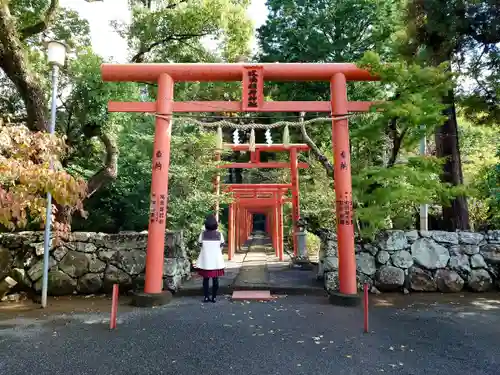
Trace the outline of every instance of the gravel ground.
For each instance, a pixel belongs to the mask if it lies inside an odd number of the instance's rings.
[[[459,374],[476,375],[499,374],[500,350],[498,339],[500,332],[500,312],[498,300],[476,299],[472,301],[392,305],[375,302],[370,314],[370,334],[362,334],[362,310],[328,305],[323,297],[288,296],[271,302],[233,303],[223,297],[215,304],[203,304],[195,297],[179,298],[167,306],[150,310],[137,310],[119,311],[118,329],[112,332],[108,331],[108,314],[97,312],[54,316],[41,319],[20,318],[0,321],[0,374],[19,375],[43,374],[87,375],[98,374],[157,375],[161,374],[192,375],[202,373],[211,375],[226,374],[254,375],[297,374],[339,375],[344,374]]]

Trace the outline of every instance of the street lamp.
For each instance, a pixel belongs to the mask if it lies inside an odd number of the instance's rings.
[[[55,132],[56,112],[56,99],[58,78],[59,68],[64,65],[66,56],[66,47],[63,43],[55,41],[50,41],[47,45],[47,52],[48,62],[52,67],[52,87],[51,110],[51,116],[49,130],[49,132],[52,136]],[[46,221],[44,235],[44,257],[43,268],[42,291],[42,308],[46,308],[47,304],[48,281],[49,259],[51,227],[52,200],[51,193],[47,191]],[[53,162],[51,158],[49,168],[51,171],[53,167]]]

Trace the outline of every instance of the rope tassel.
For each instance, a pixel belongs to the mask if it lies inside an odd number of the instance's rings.
[[[287,124],[284,129],[283,136],[283,143],[285,147],[289,147],[290,143],[290,139],[289,128]]]
[[[249,142],[249,150],[250,152],[254,152],[256,148],[255,139],[255,130],[252,128],[251,130]]]
[[[222,128],[220,125],[217,129],[216,147],[217,150],[222,150],[223,148],[223,133]]]

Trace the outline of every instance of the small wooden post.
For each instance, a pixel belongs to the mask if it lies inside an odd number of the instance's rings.
[[[116,328],[117,313],[118,307],[119,287],[118,283],[113,285],[112,298],[112,304],[110,322],[110,328],[111,330]]]

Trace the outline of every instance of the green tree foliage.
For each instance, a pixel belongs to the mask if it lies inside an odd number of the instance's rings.
[[[495,0],[473,0],[429,1],[411,0],[406,9],[406,28],[403,39],[403,55],[412,60],[427,64],[436,65],[449,60],[454,71],[461,73],[465,89],[460,91],[452,90],[441,99],[448,105],[445,111],[447,119],[436,132],[435,139],[437,156],[444,158],[442,180],[457,186],[463,183],[456,113],[457,98],[461,97],[468,116],[477,118],[486,123],[498,122],[498,76],[499,72],[498,55],[498,44],[500,40],[500,30],[498,23],[500,12],[500,3]],[[469,229],[469,217],[466,197],[458,196],[449,208],[443,207],[443,222],[447,229]]]
[[[128,41],[130,49],[135,52],[131,57],[131,62],[197,62],[218,59],[222,61],[234,61],[237,57],[249,54],[249,39],[251,35],[252,26],[246,15],[246,11],[249,1],[225,0],[208,0],[173,1],[167,0],[154,2],[132,1],[132,21],[130,25],[116,23],[116,28]],[[216,41],[218,48],[217,54],[208,50],[202,45],[203,38],[209,38]]]
[[[73,49],[66,66],[62,69],[59,89],[62,105],[58,110],[57,131],[65,136],[67,152],[62,156],[62,165],[75,178],[83,177],[88,181],[85,206],[89,214],[88,222],[78,217],[74,227],[81,230],[141,230],[147,228],[151,166],[152,138],[154,127],[153,118],[145,115],[107,112],[107,102],[111,100],[122,101],[155,100],[155,85],[128,83],[103,83],[100,74],[100,65],[105,61],[90,49],[89,23],[78,18],[77,13],[61,8],[58,1],[38,0],[2,4],[0,19],[7,27],[0,34],[0,65],[4,73],[1,83],[9,95],[3,96],[0,106],[0,115],[19,122],[27,121],[31,129],[44,128],[47,121],[47,95],[50,91],[49,75],[43,42],[52,38],[63,41]],[[208,62],[232,60],[248,53],[251,25],[245,13],[248,1],[213,1],[185,2],[161,1],[131,2],[133,17],[131,25],[115,25],[129,42],[131,58],[139,54],[144,62]],[[174,126],[172,137],[172,165],[167,229],[186,229],[188,235],[201,227],[203,217],[213,205],[212,180],[215,173],[213,159],[214,151],[214,134],[189,126]],[[176,95],[178,100],[207,99],[214,95],[226,99],[226,94],[237,97],[234,84],[177,84]],[[60,218],[70,222],[75,211],[73,206],[64,206],[65,201],[61,201]],[[207,50],[202,43],[205,38],[216,38],[218,51]],[[7,52],[15,64],[5,65]],[[17,44],[22,46],[22,52],[15,54]]]
[[[154,121],[152,117],[136,117],[134,121],[127,122],[117,141],[122,152],[118,166],[120,173],[119,177],[92,198],[86,206],[93,212],[86,221],[78,220],[74,227],[89,230],[112,232],[132,230],[139,231],[146,230],[148,226],[150,188],[151,190],[151,157],[153,146]],[[204,218],[213,208],[216,199],[213,188],[212,180],[218,171],[213,157],[216,144],[214,135],[191,125],[183,125],[174,121],[171,142],[171,156],[169,176],[169,186],[167,228],[171,230],[183,230],[189,243],[193,244],[202,227]],[[224,203],[224,195],[220,200]]]
[[[464,166],[464,175],[474,228],[500,225],[499,160],[496,150],[494,127],[478,128],[476,124],[498,125],[498,61],[496,1],[417,2],[424,8],[406,8],[401,0],[322,0],[314,2],[268,0],[269,20],[258,32],[261,51],[256,59],[267,62],[356,62],[381,76],[382,81],[374,83],[349,83],[349,100],[384,100],[383,111],[350,117],[353,188],[358,231],[364,236],[370,236],[380,229],[413,227],[419,203],[446,205],[464,189],[439,181],[443,160],[432,156],[418,157],[418,141],[424,134],[430,136],[444,120],[442,99],[452,87],[455,76],[445,71],[451,65],[461,81],[467,77],[469,91],[456,91],[464,118],[459,129]],[[50,71],[45,61],[44,42],[55,37],[71,47],[72,53],[61,73],[57,129],[65,143],[60,158],[62,168],[55,174],[54,181],[63,181],[56,188],[42,178],[34,182],[33,177],[43,176],[46,160],[33,161],[25,155],[4,151],[0,163],[9,176],[17,176],[13,165],[24,165],[25,183],[15,187],[24,195],[0,214],[3,225],[43,222],[43,194],[51,190],[58,203],[58,222],[70,222],[82,199],[89,214],[87,221],[76,215],[73,229],[102,231],[145,230],[148,224],[152,145],[155,117],[143,114],[107,113],[107,101],[154,101],[156,97],[155,83],[103,83],[100,76],[100,65],[105,61],[90,49],[89,25],[74,12],[63,8],[57,0],[21,0],[0,3],[0,115],[16,126],[27,125],[31,131],[46,130]],[[249,0],[130,0],[132,19],[130,24],[115,23],[116,30],[128,41],[130,62],[235,62],[248,57],[252,28],[246,14]],[[167,229],[183,229],[189,242],[194,242],[206,215],[216,203],[211,181],[218,170],[214,161],[215,133],[185,121],[173,121]],[[311,167],[300,171],[301,212],[314,230],[335,225],[331,120],[291,131],[293,141],[309,143],[313,148],[299,157]],[[240,83],[217,83],[194,82],[175,84],[175,100],[240,100]],[[330,100],[329,86],[325,83],[266,83],[266,96],[271,100]],[[238,175],[237,180],[253,183],[290,182],[289,170],[250,170]],[[416,53],[404,63],[400,61],[395,45],[404,45]],[[222,160],[248,161],[248,154],[228,153]],[[264,160],[289,160],[284,154],[262,154]],[[428,49],[437,36],[443,49]],[[462,3],[467,7],[461,19],[455,11]],[[429,52],[445,56],[430,64]],[[31,132],[24,143],[34,141],[40,134]],[[207,48],[205,40],[214,39],[215,50]],[[207,113],[205,120],[210,121],[220,115]],[[300,117],[294,113],[282,115],[299,121]],[[3,196],[20,192],[7,190],[3,184]],[[291,222],[286,222],[286,232],[291,233]],[[27,207],[28,197],[33,197],[33,206]],[[276,143],[280,134],[272,130]],[[242,134],[242,141],[247,141],[249,134]],[[274,116],[259,122],[274,121]],[[289,204],[284,213],[290,217]]]
[[[369,235],[380,229],[391,227],[415,227],[419,203],[442,204],[446,211],[455,206],[457,196],[465,191],[463,185],[445,180],[442,184],[437,177],[440,168],[444,168],[449,160],[432,157],[418,158],[418,142],[423,135],[431,136],[448,117],[449,102],[443,100],[455,86],[450,85],[457,78],[461,84],[466,74],[475,80],[471,63],[476,62],[476,73],[481,73],[481,67],[488,67],[489,76],[483,74],[481,78],[495,81],[494,65],[497,47],[489,43],[487,49],[477,49],[478,43],[487,43],[485,36],[495,34],[495,2],[469,2],[467,22],[471,36],[473,28],[476,37],[461,38],[458,45],[466,47],[470,58],[467,67],[463,64],[466,60],[444,58],[434,63],[435,70],[417,66],[431,49],[425,50],[425,39],[413,38],[417,30],[421,32],[423,26],[441,30],[439,40],[455,42],[457,20],[451,9],[461,1],[441,2],[409,2],[411,7],[406,7],[407,2],[349,1],[325,1],[312,3],[291,1],[268,1],[270,13],[268,23],[259,29],[259,39],[262,49],[260,57],[263,61],[326,62],[358,61],[368,49],[377,53],[384,62],[394,62],[384,67],[374,53],[363,56],[361,65],[372,69],[377,65],[382,78],[382,83],[349,83],[348,88],[349,100],[387,100],[383,113],[352,116],[349,122],[351,133],[351,165],[353,173],[353,185],[362,235]],[[332,174],[331,133],[331,122],[308,127],[300,133],[294,133],[295,139],[304,141],[317,150],[313,153],[324,167],[321,177],[313,169],[301,172],[302,205],[311,197],[313,206],[321,209],[302,210],[314,228],[323,223],[330,226],[332,218],[328,214],[333,198],[311,193],[317,189],[314,185],[317,181],[333,193],[333,187],[327,174]],[[320,83],[280,83],[271,85],[269,93],[276,100],[330,100],[329,85]],[[460,99],[469,99],[471,108],[483,119],[491,121],[492,108],[472,104],[473,99],[485,102],[477,91],[466,98],[460,90]],[[402,47],[414,46],[415,39],[419,41],[418,53],[403,63],[400,55],[409,56]],[[412,20],[412,4],[419,4],[428,12],[427,16]],[[438,143],[431,141],[431,155],[447,156],[435,148],[437,144],[443,151],[443,138],[439,136]],[[462,62],[458,76],[450,76],[444,71]],[[472,51],[482,52],[482,66]],[[485,92],[485,83],[475,85]],[[475,191],[470,183],[468,193]],[[436,53],[446,51],[437,47]],[[434,17],[442,13],[442,20]],[[429,39],[435,35],[425,34]]]
[[[388,39],[393,32],[398,12],[397,7],[398,1],[391,0],[382,2],[377,0],[321,0],[313,2],[288,0],[271,0],[267,3],[269,11],[269,21],[258,30],[260,44],[262,48],[262,56],[266,61],[295,62],[307,61],[324,62],[349,62],[359,59],[367,49],[382,51],[387,48],[386,43]]]
[[[459,98],[467,116],[473,117],[476,122],[493,124],[500,121],[500,105],[498,100],[500,76],[500,29],[498,21],[500,17],[500,3],[495,0],[452,0],[444,2],[436,0],[420,1],[408,1],[407,18],[407,28],[404,34],[403,53],[436,64],[446,61],[452,61],[454,70],[460,72],[464,80],[464,88],[458,92]]]
[[[469,197],[471,224],[472,228],[476,230],[490,228],[500,227],[499,217],[500,213],[500,172],[500,156],[499,152],[500,138],[500,133],[493,127],[488,127],[475,124],[460,116],[459,120],[460,128],[460,145],[463,155],[464,183],[471,188]]]
[[[351,164],[353,179],[353,197],[358,228],[362,236],[371,236],[381,229],[413,227],[419,204],[431,202],[449,204],[451,197],[463,191],[439,181],[440,160],[433,157],[418,157],[418,144],[422,136],[431,134],[443,121],[443,106],[439,100],[440,96],[447,91],[452,83],[452,76],[445,72],[446,66],[423,68],[419,65],[402,62],[382,63],[379,56],[374,53],[366,53],[358,64],[362,68],[367,69],[380,77],[381,82],[375,83],[384,94],[386,101],[379,105],[374,106],[370,114],[354,116],[352,120],[351,141],[352,145]],[[330,194],[325,194],[324,189],[318,191],[317,181],[321,181],[313,170],[304,172],[306,176],[301,178],[302,190],[305,196],[311,197],[311,190],[315,192],[316,204],[310,205],[322,208],[318,210],[303,211],[314,230],[323,223],[333,223],[327,218],[333,197],[333,186],[328,187]],[[322,184],[326,187],[329,182],[323,180]],[[330,158],[332,153],[326,153]]]
[[[390,52],[388,41],[398,25],[398,8],[399,0],[323,0],[317,1],[269,0],[267,4],[269,11],[268,21],[258,29],[258,39],[261,51],[256,58],[261,62],[354,62],[361,58],[365,51],[373,50],[383,55]],[[322,82],[293,82],[274,84],[270,87],[270,92],[275,100],[330,100],[329,84]],[[357,85],[355,90],[350,91],[351,101],[364,96],[359,91],[362,85]]]

